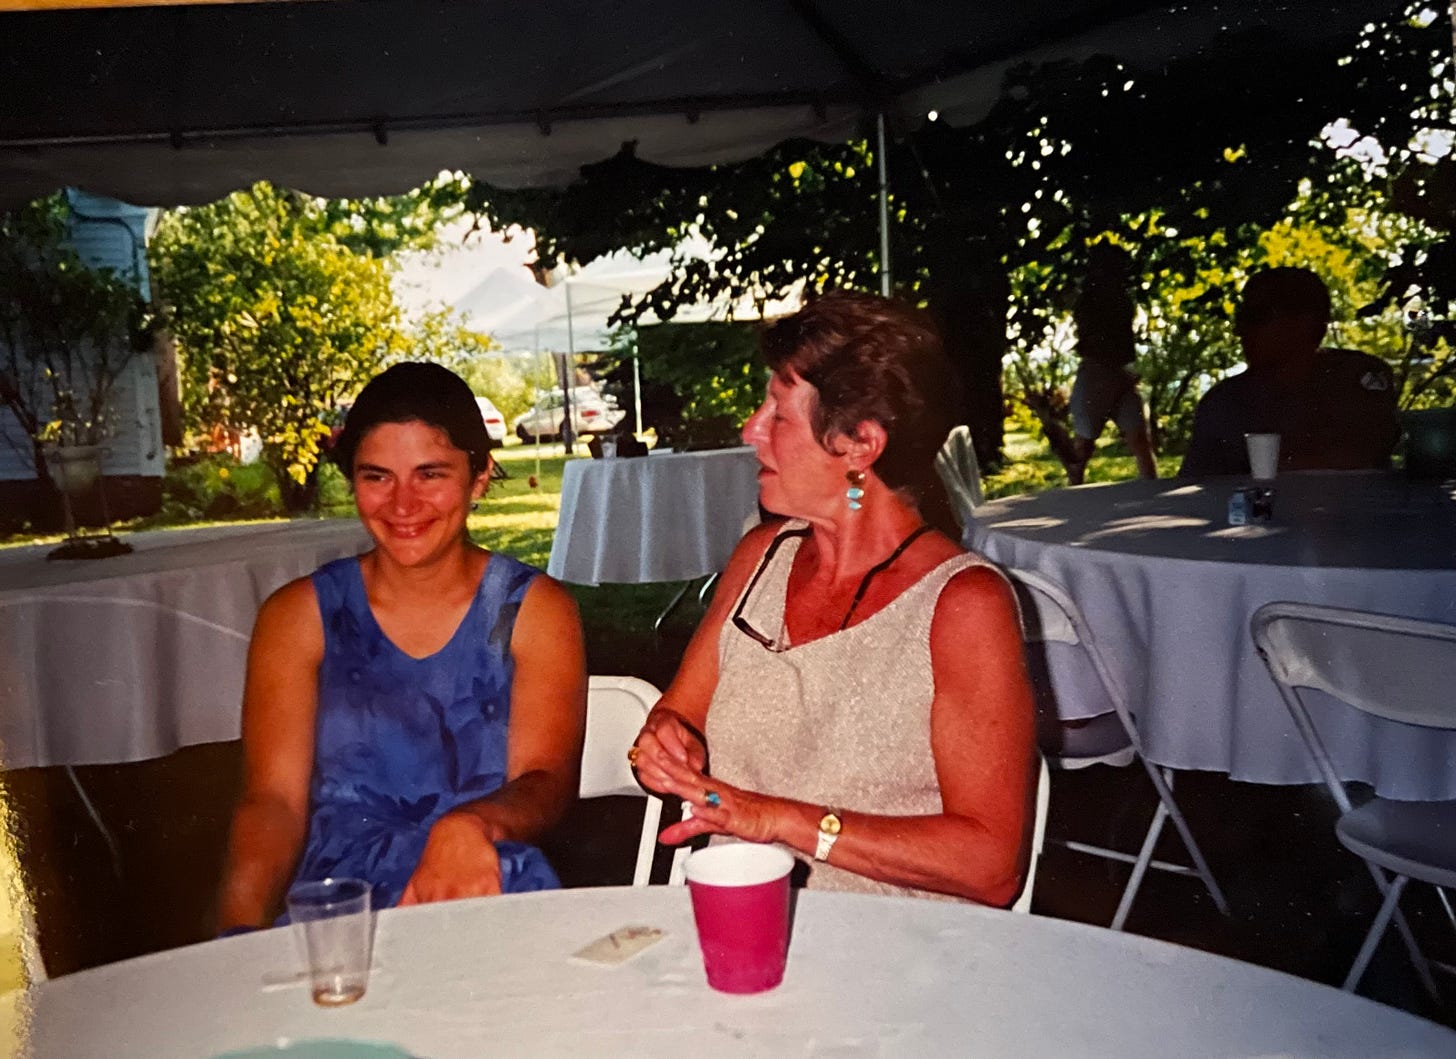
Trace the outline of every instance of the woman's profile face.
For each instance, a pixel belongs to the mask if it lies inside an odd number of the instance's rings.
[[[845,471],[847,466],[843,458],[826,451],[814,433],[812,417],[817,395],[813,386],[792,373],[786,381],[775,373],[770,379],[765,400],[744,425],[742,439],[754,448],[759,462],[760,501],[766,509],[782,515],[813,518],[839,514],[844,509]]]
[[[370,430],[361,441],[355,457],[353,480],[357,510],[364,525],[382,551],[401,565],[416,566],[444,554],[461,540],[471,503],[484,492],[488,472],[472,477],[467,453],[453,445],[443,429],[416,420],[402,423],[381,423]]]

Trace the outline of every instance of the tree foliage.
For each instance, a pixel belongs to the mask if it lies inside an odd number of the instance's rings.
[[[108,439],[114,386],[135,356],[151,347],[153,314],[139,292],[135,277],[87,266],[67,243],[69,208],[63,194],[57,194],[0,216],[0,408],[8,409],[30,440],[30,459],[43,489],[49,482],[46,445],[97,445]]]
[[[1111,238],[1135,255],[1145,352],[1140,368],[1169,440],[1183,435],[1198,392],[1237,357],[1227,325],[1230,302],[1247,269],[1263,257],[1259,233],[1283,219],[1309,173],[1319,129],[1339,115],[1358,111],[1365,74],[1340,58],[1355,42],[1290,42],[1232,25],[1202,52],[1155,70],[1136,70],[1108,56],[1018,66],[1007,73],[999,99],[981,123],[961,130],[933,122],[895,137],[886,160],[891,175],[890,254],[897,293],[931,308],[966,379],[966,408],[983,463],[999,449],[1003,358],[1010,351],[1005,381],[1013,398],[1035,407],[1049,438],[1062,434],[1073,339],[1064,324],[1092,243]],[[781,297],[797,285],[878,288],[878,163],[866,141],[842,145],[790,142],[747,162],[686,171],[641,163],[630,151],[582,171],[580,181],[564,190],[511,191],[473,185],[467,206],[499,225],[518,224],[535,229],[543,262],[584,261],[620,248],[643,252],[677,248],[689,236],[707,239],[718,255],[709,260],[682,254],[665,284],[623,307],[623,320],[649,311],[666,320],[685,303],[727,296]],[[701,363],[703,380],[716,371],[709,358]]]
[[[263,459],[277,476],[288,510],[302,510],[311,500],[329,416],[388,360],[406,348],[384,263],[357,252],[324,231],[324,208],[317,200],[260,184],[209,205],[170,212],[163,220],[149,249],[154,275],[181,353],[185,411],[191,428],[202,431],[216,425],[239,431],[256,428],[263,441]]]
[[[440,231],[450,221],[462,215],[468,184],[460,174],[444,172],[414,190],[400,195],[359,199],[315,199],[316,209],[299,221],[356,253],[379,259],[386,259],[403,250],[428,250],[437,245]]]
[[[468,327],[458,313],[447,308],[427,311],[410,323],[406,341],[408,359],[428,359],[448,367],[464,378],[475,394],[489,398],[507,422],[528,410],[534,401],[539,387],[550,387],[552,375],[549,368],[502,355],[496,342],[487,335]]]

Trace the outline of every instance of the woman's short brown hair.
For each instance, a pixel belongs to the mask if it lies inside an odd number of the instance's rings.
[[[833,435],[856,436],[860,422],[877,422],[886,431],[888,442],[872,469],[890,488],[906,492],[930,522],[932,511],[947,503],[933,460],[956,421],[959,392],[958,381],[935,328],[922,312],[889,298],[842,289],[823,294],[796,313],[771,325],[763,334],[760,345],[770,369],[783,379],[795,374],[815,388],[816,396],[812,424],[823,448],[833,453]]]

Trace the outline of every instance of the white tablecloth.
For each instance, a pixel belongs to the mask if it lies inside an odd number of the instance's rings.
[[[939,902],[820,893],[799,895],[785,980],[775,991],[748,997],[717,994],[706,985],[685,887],[579,890],[472,900],[386,911],[378,916],[374,971],[364,999],[346,1008],[318,1009],[302,984],[264,986],[265,979],[287,978],[298,966],[290,933],[279,929],[168,952],[56,979],[34,991],[33,1059],[197,1057],[288,1040],[334,1038],[390,1042],[413,1055],[441,1059],[489,1056],[1092,1056],[1456,1056],[1456,1034],[1395,1009],[1280,973],[1154,940],[1064,921]],[[631,923],[663,927],[668,936],[630,962],[611,968],[577,963],[569,956],[598,936]]]
[[[979,509],[966,543],[1004,565],[1041,572],[1060,582],[1078,603],[1137,714],[1150,759],[1170,767],[1222,771],[1237,779],[1268,783],[1316,782],[1318,777],[1248,634],[1249,617],[1261,604],[1277,600],[1308,602],[1456,623],[1456,499],[1450,486],[1411,483],[1385,473],[1312,473],[1281,476],[1277,481],[1272,524],[1230,528],[1226,518],[1228,496],[1247,480],[1216,479],[1199,482],[1133,482],[1068,489],[992,502]],[[1456,798],[1456,736],[1377,720],[1321,697],[1316,719],[1344,778],[1369,782],[1386,797],[1417,799]],[[1072,648],[1047,651],[1059,709],[1064,717],[1086,717],[1108,708]]]
[[[125,535],[133,554],[100,560],[46,562],[47,545],[0,550],[0,765],[9,768],[133,761],[162,756],[187,745],[238,738],[247,643],[258,606],[274,589],[330,560],[366,550],[369,539],[355,518],[145,532]]]
[[[758,512],[757,460],[751,447],[701,452],[673,453],[628,459],[576,460],[565,464],[558,522],[547,572],[559,580],[586,585],[690,580],[722,570],[742,534],[745,520]]]

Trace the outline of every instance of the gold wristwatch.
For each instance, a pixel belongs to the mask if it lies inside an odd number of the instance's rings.
[[[826,809],[818,824],[818,837],[814,857],[815,861],[827,861],[831,851],[842,830],[842,820],[837,811],[833,809]]]

